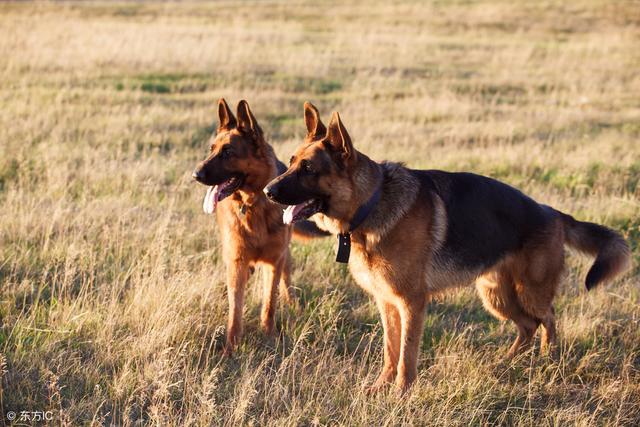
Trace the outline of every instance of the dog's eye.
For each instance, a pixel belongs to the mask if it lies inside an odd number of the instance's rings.
[[[231,156],[232,158],[233,153],[231,149],[232,148],[226,147],[222,149],[221,154],[220,154],[223,159],[229,159]]]
[[[312,167],[311,163],[306,160],[303,160],[301,163],[301,167],[303,171],[309,174],[313,174],[314,172],[313,165]]]
[[[293,155],[290,159],[289,165],[291,165],[294,161],[294,157]]]

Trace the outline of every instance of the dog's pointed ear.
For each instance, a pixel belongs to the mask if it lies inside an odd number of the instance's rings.
[[[322,122],[318,110],[314,105],[307,101],[304,104],[304,118],[306,127],[308,132],[307,137],[310,140],[316,140],[322,138],[326,135],[327,130],[325,126]]]
[[[334,112],[330,121],[327,132],[327,140],[335,150],[342,153],[342,158],[346,161],[355,158],[355,151],[350,137],[341,120],[338,112]]]
[[[248,133],[252,133],[258,135],[262,135],[262,131],[246,100],[242,100],[238,103],[237,110],[238,124],[238,128],[243,131]]]
[[[237,122],[224,98],[220,98],[218,102],[218,116],[219,120],[218,131],[224,130],[228,130],[232,129],[236,127]]]

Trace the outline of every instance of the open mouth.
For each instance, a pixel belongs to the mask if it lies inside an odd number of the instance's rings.
[[[284,224],[291,224],[295,222],[309,217],[318,212],[322,210],[322,201],[319,199],[311,199],[302,203],[288,206],[284,211],[283,216],[283,220]]]
[[[212,214],[220,201],[234,193],[243,183],[243,178],[235,176],[227,180],[220,184],[208,187],[203,204],[203,209],[206,214]]]

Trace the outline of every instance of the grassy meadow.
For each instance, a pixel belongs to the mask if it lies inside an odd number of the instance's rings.
[[[532,425],[638,425],[640,421],[640,141],[640,8],[637,2],[620,0],[470,1],[444,0],[379,2],[51,3],[2,3],[0,7],[0,413],[8,426],[8,411],[54,411],[54,425]],[[282,306],[277,313],[278,338],[264,337],[259,328],[260,293],[251,278],[245,311],[245,337],[235,357],[226,360],[221,354],[228,305],[215,221],[201,211],[205,189],[191,180],[191,170],[207,151],[207,138],[215,127],[217,99],[224,96],[232,106],[246,98],[280,158],[286,160],[303,137],[302,104],[307,99],[316,104],[327,122],[331,111],[338,110],[357,147],[375,159],[401,161],[412,167],[471,171],[498,178],[579,219],[600,222],[620,230],[633,246],[634,270],[616,282],[587,294],[583,282],[591,260],[570,254],[566,277],[556,304],[560,333],[558,356],[550,358],[529,354],[507,363],[502,358],[517,333],[514,326],[497,321],[484,310],[472,286],[429,304],[417,381],[410,395],[399,400],[393,391],[368,398],[361,387],[375,379],[382,364],[382,333],[376,306],[354,283],[345,267],[334,263],[334,238],[294,244],[295,284],[302,307],[300,314]]]

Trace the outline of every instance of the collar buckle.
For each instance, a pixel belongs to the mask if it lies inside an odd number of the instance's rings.
[[[376,190],[370,199],[365,204],[360,206],[350,222],[349,232],[338,234],[338,245],[336,258],[336,262],[343,263],[348,263],[350,255],[351,243],[351,234],[356,228],[362,224],[380,200],[381,194],[381,186],[376,189]]]

